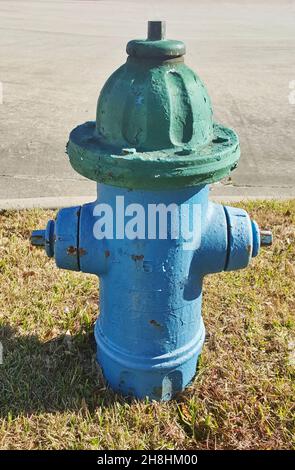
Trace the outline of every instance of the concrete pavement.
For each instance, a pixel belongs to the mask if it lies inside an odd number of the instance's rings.
[[[125,61],[125,45],[129,39],[145,36],[147,19],[162,19],[167,21],[167,37],[184,40],[187,46],[186,63],[196,70],[206,84],[213,103],[216,120],[234,128],[240,136],[242,155],[239,166],[227,183],[214,185],[212,196],[229,200],[247,197],[295,197],[295,104],[289,103],[289,83],[295,79],[295,1],[260,0],[250,3],[240,0],[230,2],[207,0],[200,1],[152,0],[112,0],[108,1],[66,0],[0,0],[0,78],[3,88],[3,102],[0,106],[0,207],[60,206],[90,199],[95,193],[95,183],[85,180],[71,169],[64,151],[69,131],[78,124],[95,118],[96,102],[100,88],[111,73]]]

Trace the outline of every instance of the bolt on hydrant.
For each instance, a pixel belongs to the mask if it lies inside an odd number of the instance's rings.
[[[70,163],[78,173],[97,182],[97,200],[84,205],[62,209],[58,212],[56,220],[49,220],[46,230],[33,231],[31,239],[32,244],[44,246],[48,256],[55,258],[56,265],[61,268],[95,274],[100,277],[100,314],[95,325],[95,336],[97,344],[97,358],[106,379],[113,389],[125,395],[161,400],[167,400],[187,386],[195,375],[198,357],[204,344],[205,331],[201,311],[203,277],[208,274],[245,268],[258,253],[260,246],[272,244],[272,232],[262,232],[245,210],[209,202],[209,184],[221,180],[236,168],[240,153],[239,141],[235,131],[213,122],[211,102],[205,87],[199,77],[184,63],[185,45],[180,41],[165,39],[164,23],[152,21],[148,25],[148,38],[144,40],[132,40],[127,45],[127,62],[113,73],[104,86],[98,100],[96,121],[80,125],[71,132],[67,148]]]

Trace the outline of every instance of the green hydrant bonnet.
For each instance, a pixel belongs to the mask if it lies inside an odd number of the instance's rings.
[[[215,182],[226,176],[236,167],[240,154],[238,137],[234,131],[213,122],[211,101],[204,85],[198,76],[184,63],[185,45],[180,41],[157,39],[152,32],[147,40],[131,40],[127,45],[127,62],[114,72],[107,81],[102,89],[98,100],[96,122],[87,122],[74,129],[70,135],[67,150],[73,168],[87,178],[103,183],[126,188],[159,189],[182,188]]]

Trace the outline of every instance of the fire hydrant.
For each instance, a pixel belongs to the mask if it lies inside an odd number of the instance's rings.
[[[100,277],[100,314],[95,325],[95,336],[97,344],[97,358],[106,379],[113,389],[125,395],[160,400],[168,400],[192,381],[196,371],[197,361],[204,342],[205,330],[201,312],[203,277],[208,274],[245,268],[258,253],[260,246],[272,244],[271,232],[262,232],[245,210],[209,202],[209,184],[220,180],[236,168],[240,153],[238,137],[233,130],[213,122],[210,98],[200,78],[184,64],[185,45],[180,41],[164,39],[164,22],[148,22],[148,39],[130,41],[127,45],[128,60],[107,79],[98,99],[96,122],[87,122],[74,129],[70,134],[67,151],[72,167],[82,175],[97,182],[97,200],[84,205],[62,209],[58,212],[56,220],[49,220],[46,230],[33,231],[31,239],[32,244],[44,246],[48,256],[53,257],[60,268],[95,274]]]

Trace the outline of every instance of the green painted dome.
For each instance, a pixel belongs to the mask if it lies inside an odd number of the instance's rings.
[[[213,126],[211,102],[207,92],[200,78],[184,64],[182,58],[163,61],[153,58],[140,61],[141,56],[137,57],[130,56],[125,64],[113,73],[104,86],[100,94],[97,107],[96,129],[98,135],[104,143],[120,148],[133,147],[138,151],[145,152],[186,146],[195,149],[210,143],[213,137]]]

